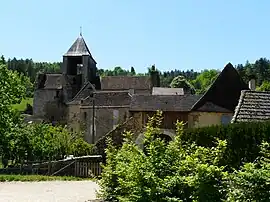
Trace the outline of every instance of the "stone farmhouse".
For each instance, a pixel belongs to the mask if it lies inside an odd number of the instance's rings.
[[[97,64],[90,52],[81,34],[63,57],[63,65],[61,70],[61,74],[38,74],[34,96],[33,112],[33,116],[48,122],[66,124],[71,131],[80,131],[84,133],[85,140],[90,143],[97,143],[102,144],[106,136],[112,135],[118,138],[120,132],[126,130],[131,130],[139,135],[142,131],[149,115],[154,114],[158,110],[163,111],[163,125],[164,133],[173,134],[176,120],[182,121],[186,123],[185,127],[199,127],[217,124],[226,124],[230,123],[240,96],[242,90],[249,90],[248,85],[244,83],[238,73],[229,62],[220,74],[204,95],[195,95],[186,93],[181,89],[161,88],[160,83],[159,72],[153,69],[149,76],[110,76],[100,77],[97,73]]]

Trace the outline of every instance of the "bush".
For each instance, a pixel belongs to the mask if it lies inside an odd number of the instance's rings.
[[[216,199],[224,198],[227,192],[222,192],[224,186],[223,182],[226,175],[222,167],[217,166],[224,155],[226,145],[226,141],[217,141],[215,149],[201,147],[194,144],[187,150],[182,147],[181,138],[183,131],[183,123],[177,123],[177,135],[174,141],[167,144],[161,138],[156,138],[154,134],[159,133],[160,115],[158,114],[148,123],[145,135],[145,147],[144,151],[138,148],[131,140],[130,133],[125,134],[125,139],[122,147],[118,150],[111,145],[106,149],[107,159],[107,163],[103,170],[102,177],[100,182],[101,190],[100,196],[109,201],[193,201],[216,201]],[[157,118],[159,121],[152,121]],[[155,124],[157,127],[153,127]]]
[[[230,124],[226,126],[214,126],[206,127],[202,128],[190,129],[184,132],[182,139],[186,146],[190,144],[195,143],[200,146],[210,147],[214,146],[214,143],[217,137],[222,140],[226,140],[227,144],[226,155],[222,160],[221,165],[225,166],[229,169],[238,168],[245,162],[252,162],[256,159],[259,154],[260,150],[260,146],[263,141],[270,142],[270,122],[250,122],[248,123],[244,123]]]
[[[1,160],[6,162],[7,158],[12,161],[14,165],[19,164],[26,161],[47,161],[58,160],[62,159],[67,155],[82,156],[91,154],[93,146],[84,141],[79,134],[70,133],[65,127],[59,126],[54,126],[47,124],[24,124],[17,128],[14,128],[13,132],[9,136],[8,143],[8,147],[2,151],[2,156],[7,157]],[[6,164],[2,163],[6,166]]]
[[[155,116],[151,118],[146,128],[144,144],[144,150],[142,150],[133,142],[131,133],[126,133],[123,145],[118,149],[112,145],[109,138],[108,148],[106,149],[107,161],[102,174],[102,178],[99,182],[101,189],[99,196],[107,201],[141,201],[145,202],[149,201],[207,201],[211,202],[220,201],[269,201],[270,153],[270,147],[268,143],[264,141],[258,141],[258,145],[246,137],[247,148],[254,147],[255,149],[251,152],[256,160],[253,162],[248,162],[249,157],[242,154],[249,149],[237,150],[236,146],[239,140],[246,140],[238,132],[238,136],[223,132],[218,133],[224,140],[217,139],[214,135],[214,131],[224,130],[219,127],[210,127],[206,129],[199,129],[197,133],[183,133],[183,124],[178,121],[175,139],[168,143],[155,135],[160,132],[159,128],[161,121],[161,115],[159,111]],[[231,156],[234,151],[239,151],[243,159],[238,163],[243,165],[238,169],[226,169],[227,165],[223,166],[226,161],[230,162],[227,156],[229,150]],[[247,129],[238,125],[225,127],[224,131],[236,130],[235,127],[240,131],[255,131],[256,126],[251,126]],[[258,139],[259,134],[247,133],[252,135]],[[209,134],[203,132],[199,133],[201,131],[210,131]],[[260,130],[261,131],[266,131],[266,127]],[[192,135],[187,138],[187,134]],[[250,155],[247,151],[245,155]]]

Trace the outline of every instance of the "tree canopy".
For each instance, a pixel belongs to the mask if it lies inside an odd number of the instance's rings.
[[[185,95],[186,93],[195,94],[195,88],[182,76],[178,76],[176,77],[175,77],[172,81],[170,85],[171,88],[183,88]]]

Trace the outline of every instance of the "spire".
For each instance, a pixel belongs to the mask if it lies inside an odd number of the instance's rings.
[[[80,26],[80,35],[82,38],[82,26]]]

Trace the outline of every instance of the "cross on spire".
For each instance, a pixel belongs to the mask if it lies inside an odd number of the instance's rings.
[[[80,36],[82,36],[82,26],[80,26]]]

